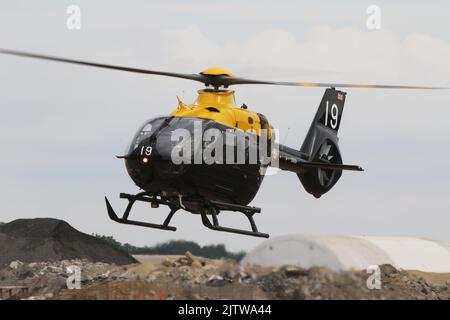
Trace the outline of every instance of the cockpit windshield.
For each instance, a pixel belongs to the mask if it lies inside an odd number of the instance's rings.
[[[161,117],[157,118],[154,118],[146,121],[139,129],[127,147],[126,151],[125,149],[125,154],[128,154],[135,150],[142,141],[147,138],[151,136],[163,123],[166,118],[167,117]]]

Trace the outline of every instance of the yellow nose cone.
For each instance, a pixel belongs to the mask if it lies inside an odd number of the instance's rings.
[[[217,76],[221,75],[225,76],[234,77],[234,74],[228,70],[227,69],[219,68],[208,68],[208,69],[202,71],[200,74],[205,75],[217,75]]]

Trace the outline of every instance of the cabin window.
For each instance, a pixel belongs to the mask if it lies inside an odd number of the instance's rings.
[[[138,147],[139,144],[145,139],[151,136],[163,123],[166,118],[167,117],[159,117],[161,118],[156,118],[148,120],[142,125],[133,138],[127,147],[125,154],[128,154]]]

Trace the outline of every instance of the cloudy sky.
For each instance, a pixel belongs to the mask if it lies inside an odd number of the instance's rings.
[[[212,66],[227,67],[239,75],[275,80],[322,81],[450,86],[450,6],[447,1],[399,1],[393,4],[389,1],[339,1],[271,1],[155,1],[46,1],[0,0],[0,47],[135,67],[194,73]],[[168,114],[176,107],[176,94],[188,103],[193,101],[200,86],[188,81],[125,73],[0,55],[0,141],[3,151],[0,160],[0,191],[2,202],[0,221],[8,221],[22,217],[53,217],[63,219],[84,232],[112,235],[121,241],[139,245],[148,245],[173,239],[189,239],[203,244],[224,243],[232,250],[252,249],[261,239],[210,231],[203,227],[199,217],[182,212],[174,217],[173,223],[179,230],[175,233],[116,224],[107,218],[103,196],[108,195],[117,211],[126,204],[117,198],[120,192],[135,193],[137,189],[127,175],[123,162],[113,156],[122,153],[138,126],[148,118]],[[274,236],[290,233],[313,234],[400,235],[425,237],[450,242],[450,169],[450,91],[402,91],[349,89],[340,132],[341,149],[345,163],[363,165],[365,173],[346,172],[333,190],[319,200],[305,193],[296,175],[286,172],[267,177],[252,205],[262,207],[262,213],[256,219],[260,230]],[[299,149],[323,93],[323,89],[250,86],[236,87],[237,103],[246,103],[253,110],[265,114],[273,125],[281,131],[281,142]],[[67,29],[67,6],[75,4],[81,9],[81,30]],[[367,7],[375,3],[381,10],[381,30],[367,29]],[[166,209],[151,210],[142,206],[133,214],[136,219],[163,220]],[[230,213],[224,213],[220,219],[230,226],[247,227],[247,221]]]

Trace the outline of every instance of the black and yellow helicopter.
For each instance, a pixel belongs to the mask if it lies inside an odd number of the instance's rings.
[[[340,178],[343,170],[364,171],[360,166],[343,164],[337,137],[347,93],[335,89],[338,88],[430,89],[445,89],[434,87],[386,85],[374,85],[265,81],[248,79],[234,76],[230,71],[219,68],[207,69],[198,74],[188,74],[156,71],[75,60],[12,50],[0,49],[0,53],[24,57],[41,59],[130,72],[179,78],[203,83],[206,87],[198,92],[197,101],[188,105],[178,99],[178,108],[168,116],[155,118],[147,121],[140,127],[123,156],[128,173],[137,186],[144,191],[132,195],[121,193],[119,197],[129,200],[122,217],[118,217],[107,198],[105,198],[109,218],[119,223],[175,231],[175,227],[169,225],[174,214],[181,209],[200,215],[204,225],[210,229],[260,237],[270,237],[265,233],[259,232],[253,218],[253,214],[261,212],[260,208],[248,206],[258,191],[268,166],[273,166],[296,173],[306,191],[318,198],[330,190]],[[276,143],[272,126],[264,115],[249,111],[245,105],[236,106],[234,92],[228,87],[246,84],[273,85],[307,87],[322,87],[326,89],[316,114],[300,150],[298,150]],[[163,224],[159,224],[130,220],[129,215],[135,201],[147,202],[154,208],[164,205],[171,209]],[[173,139],[173,133],[180,129],[195,135],[196,123],[201,135],[212,128],[219,134],[209,141],[200,140],[200,146],[194,139],[189,140],[188,154],[183,154],[184,161],[176,164],[173,160],[174,151],[180,148],[180,139]],[[218,214],[222,211],[242,212],[249,220],[252,231],[225,227],[219,225]],[[210,163],[193,161],[212,142],[226,142],[214,151],[214,161]],[[243,150],[243,162],[225,161],[226,154],[232,154],[232,160],[236,160],[239,150]],[[250,161],[254,149],[258,149],[256,161]],[[260,152],[260,145],[264,145],[264,152]],[[224,152],[216,158],[222,147]],[[227,141],[234,142],[227,145]]]

